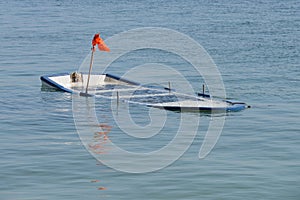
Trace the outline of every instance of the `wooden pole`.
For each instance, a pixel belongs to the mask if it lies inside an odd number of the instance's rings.
[[[93,48],[95,48],[93,45],[92,50],[92,52],[90,61],[90,65],[89,70],[87,82],[86,89],[85,93],[87,94],[88,93],[88,89],[90,78],[92,68],[93,62],[93,58],[95,49]]]

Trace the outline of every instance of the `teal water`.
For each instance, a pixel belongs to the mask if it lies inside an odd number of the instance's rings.
[[[275,199],[298,199],[300,195],[299,189],[300,175],[300,126],[299,122],[300,64],[300,2],[295,0],[281,1],[277,0],[257,1],[195,1],[183,2],[175,0],[164,2],[114,1],[1,1],[0,6],[0,89],[1,93],[0,124],[0,200],[33,199]],[[75,71],[89,52],[91,36],[100,30],[104,39],[126,30],[148,26],[169,28],[186,34],[201,44],[213,58],[222,75],[228,97],[249,103],[253,108],[228,115],[221,136],[212,152],[203,160],[198,160],[198,154],[205,132],[205,126],[201,127],[192,145],[182,157],[170,166],[156,172],[141,174],[130,174],[116,171],[98,162],[83,146],[76,131],[72,110],[72,95],[63,93],[42,91],[39,77],[43,74]],[[132,150],[140,148],[139,141],[124,137],[114,125],[109,135],[113,139]],[[108,112],[104,108],[105,122],[113,124]],[[208,124],[210,116],[201,116],[201,123]],[[134,113],[137,119],[144,119],[145,113]],[[168,122],[166,130],[172,132],[172,122]],[[129,66],[131,62],[125,59],[122,64]],[[187,77],[191,82],[194,76]],[[153,150],[150,142],[149,150]]]

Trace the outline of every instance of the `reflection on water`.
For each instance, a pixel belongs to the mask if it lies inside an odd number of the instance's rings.
[[[108,133],[111,131],[112,127],[112,126],[105,124],[99,124],[100,131],[94,133],[93,141],[92,142],[88,144],[89,150],[90,150],[94,153],[98,154],[102,154],[106,153],[105,144],[107,143],[108,137]]]
[[[98,126],[100,129],[100,131],[94,133],[93,140],[92,142],[88,144],[88,146],[89,150],[96,154],[105,154],[107,150],[107,149],[105,146],[106,142],[107,144],[108,137],[108,133],[111,131],[112,127],[110,125],[102,123],[103,124],[98,124]],[[106,187],[101,186],[96,189],[98,190],[107,190],[107,187]],[[96,179],[95,180],[91,180],[91,183],[97,183],[101,181],[97,179]]]

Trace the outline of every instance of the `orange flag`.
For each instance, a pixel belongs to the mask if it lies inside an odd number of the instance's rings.
[[[106,45],[100,36],[100,34],[98,33],[96,34],[95,34],[93,39],[92,42],[93,50],[95,46],[98,45],[99,50],[102,51],[110,51],[109,47],[106,46]]]

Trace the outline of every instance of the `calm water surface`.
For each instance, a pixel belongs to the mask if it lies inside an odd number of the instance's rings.
[[[1,94],[0,123],[0,200],[29,199],[196,199],[298,199],[300,195],[299,189],[300,181],[300,126],[299,122],[300,102],[300,4],[298,0],[236,1],[151,1],[146,2],[134,1],[36,1],[13,1],[0,1],[0,90]],[[72,111],[72,95],[63,93],[42,91],[39,77],[43,74],[75,71],[89,52],[91,36],[100,30],[104,39],[126,30],[148,26],[170,28],[188,35],[201,44],[213,58],[222,75],[228,97],[249,103],[253,108],[237,113],[232,113],[227,116],[222,134],[215,148],[204,160],[198,160],[198,154],[210,116],[201,116],[201,127],[191,147],[178,161],[160,171],[138,175],[119,172],[102,165],[88,153],[79,139],[75,126]],[[109,123],[112,127],[109,137],[122,145],[132,148],[140,148],[139,140],[126,139],[116,127],[108,111],[97,102],[105,123]],[[118,67],[132,65],[131,61],[124,59],[113,67],[111,72],[118,73]],[[172,134],[174,126],[170,123],[164,128]],[[168,64],[173,63],[175,68],[180,66],[171,56]],[[137,119],[145,119],[145,113],[135,113]],[[192,82],[195,77],[189,76],[186,78]],[[171,113],[172,117],[176,117],[179,113]],[[160,142],[158,137],[153,145]]]

